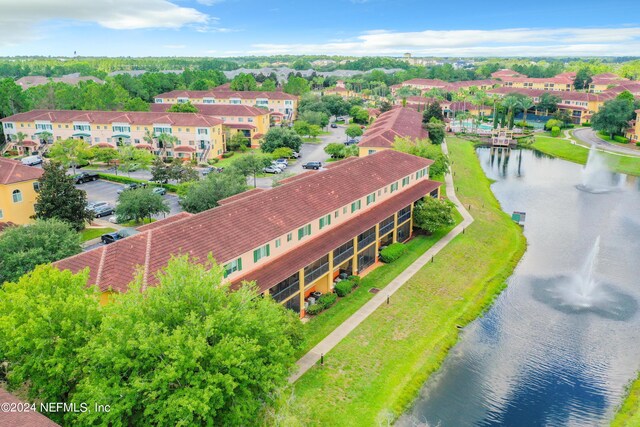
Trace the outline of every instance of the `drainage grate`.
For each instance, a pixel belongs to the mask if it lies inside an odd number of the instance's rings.
[[[372,288],[368,291],[371,293],[376,294],[381,291],[379,290],[381,289],[376,288]]]

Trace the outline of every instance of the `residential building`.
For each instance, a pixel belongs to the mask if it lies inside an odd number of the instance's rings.
[[[589,92],[596,93],[600,93],[606,91],[606,90],[620,85],[625,83],[629,83],[631,80],[624,78],[612,73],[603,73],[592,76],[591,81],[588,88]]]
[[[406,99],[406,107],[415,109],[419,112],[423,112],[429,104],[436,102],[440,105],[444,119],[453,118],[457,113],[466,112],[476,116],[488,116],[492,114],[492,107],[484,105],[477,105],[470,101],[458,101],[438,100],[438,99],[421,96],[411,96]],[[402,100],[396,100],[396,105],[402,105]]]
[[[640,141],[640,110],[635,111],[636,118],[630,122],[630,127],[625,133],[625,137],[629,139],[632,143],[636,143]]]
[[[268,92],[258,91],[233,91],[228,89],[228,87],[222,87],[209,90],[198,91],[184,90],[177,90],[157,95],[154,99],[155,104],[170,104],[190,102],[195,105],[206,104],[204,105],[218,104],[241,105],[251,106],[265,109],[271,112],[277,112],[283,114],[284,119],[292,121],[297,117],[297,113],[298,97],[279,91]]]
[[[323,90],[323,95],[338,95],[345,99],[358,97],[367,98],[361,93],[357,93],[352,90],[347,88],[345,82],[341,80],[338,80],[335,87],[328,88]]]
[[[422,127],[422,113],[419,112],[412,108],[400,108],[393,109],[381,114],[368,129],[364,133],[361,140],[358,144],[360,157],[367,156],[383,150],[388,150],[392,148],[396,137],[415,139],[419,139],[428,138],[428,132]]]
[[[270,127],[270,114],[266,109],[245,105],[211,104],[200,104],[195,108],[198,108],[198,113],[204,116],[216,118],[222,121],[225,134],[225,140],[230,137],[233,133],[242,133],[247,139],[251,147],[258,148],[261,140],[266,134]],[[168,110],[173,104],[151,104],[151,110],[154,112],[162,112]]]
[[[26,224],[34,221],[30,218],[36,213],[34,207],[39,189],[39,182],[37,181],[42,175],[44,171],[40,168],[22,165],[19,161],[0,157],[0,224]]]
[[[206,115],[190,113],[141,112],[91,111],[56,110],[34,110],[1,119],[5,136],[15,145],[18,131],[35,140],[39,140],[42,133],[47,132],[53,135],[53,140],[62,140],[70,138],[82,139],[94,146],[114,148],[124,145],[133,145],[138,148],[148,149],[158,155],[167,158],[175,157],[205,161],[212,158],[221,156],[225,149],[225,143],[222,120]],[[163,133],[172,135],[177,138],[175,145],[165,145],[158,137]],[[150,134],[154,139],[149,140]]]
[[[516,77],[527,77],[513,70],[509,69],[502,69],[492,73],[491,76],[492,78],[497,79]]]
[[[73,73],[75,74],[70,74],[59,77],[33,76],[26,76],[19,78],[16,82],[22,89],[26,89],[33,87],[50,83],[64,83],[72,85],[77,85],[82,82],[92,81],[99,84],[104,84],[104,81],[98,78],[91,76],[80,76],[80,73]]]
[[[400,87],[407,87],[419,90],[422,95],[432,89],[439,89],[445,92],[457,93],[463,89],[468,89],[475,88],[479,90],[485,91],[501,85],[501,81],[493,79],[472,80],[452,82],[448,82],[436,79],[421,79],[417,78],[408,80],[399,84],[390,86],[391,92],[395,95],[397,91]]]
[[[160,221],[141,228],[138,234],[57,262],[56,267],[76,272],[89,267],[89,281],[105,293],[127,292],[129,283],[142,271],[143,289],[157,284],[157,273],[174,255],[188,254],[198,262],[206,262],[210,255],[225,268],[225,280],[235,287],[244,281],[255,281],[260,293],[271,295],[275,300],[304,315],[305,302],[312,292],[329,293],[339,275],[365,274],[377,264],[379,247],[411,238],[414,203],[426,196],[438,197],[440,183],[427,179],[431,160],[391,150],[387,150],[370,156],[346,159],[317,171],[311,171],[283,180],[282,185],[266,190],[257,189],[239,194],[221,202],[218,207],[167,223]]]
[[[545,78],[517,77],[501,77],[502,85],[505,87],[515,88],[536,89],[551,91],[570,91],[574,90],[574,78],[572,78],[566,74]]]

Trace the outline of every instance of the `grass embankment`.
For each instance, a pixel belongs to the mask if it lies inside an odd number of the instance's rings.
[[[611,427],[631,427],[640,426],[640,375],[629,387],[627,397],[618,409],[617,413],[611,423]]]
[[[108,227],[101,228],[87,228],[80,231],[81,241],[84,242],[100,237],[104,234],[113,232],[116,229]]]
[[[489,187],[490,183],[482,171],[471,142],[450,137],[449,145],[460,201],[470,207],[475,222],[438,254],[434,263],[429,263],[393,295],[391,304],[382,306],[326,356],[323,368],[317,365],[294,384],[296,399],[291,413],[303,414],[302,425],[369,426],[398,417],[413,400],[430,374],[437,370],[458,338],[457,325],[465,325],[483,312],[504,287],[505,283],[526,248],[526,242],[521,231],[500,208]]]
[[[589,152],[589,148],[579,145],[572,144],[565,139],[546,136],[537,135],[532,147],[546,154],[581,164],[586,164]],[[633,157],[600,152],[606,159],[612,170],[623,173],[640,176],[640,157]]]

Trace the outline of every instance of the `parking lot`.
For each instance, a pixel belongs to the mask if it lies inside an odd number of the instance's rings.
[[[76,187],[86,192],[88,201],[91,202],[104,201],[115,207],[117,203],[118,196],[117,191],[123,188],[123,184],[102,180],[97,181],[93,181],[82,184],[76,185]],[[163,196],[170,208],[170,212],[167,216],[174,215],[182,211],[179,205],[177,196],[170,194],[166,194]],[[161,214],[158,218],[164,218]]]

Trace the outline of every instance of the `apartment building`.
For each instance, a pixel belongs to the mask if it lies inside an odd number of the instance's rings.
[[[8,224],[26,224],[32,222],[31,216],[35,214],[34,207],[39,189],[39,183],[37,180],[43,175],[43,169],[23,165],[18,161],[0,157],[0,231]]]
[[[438,197],[440,183],[427,179],[431,160],[391,150],[387,150],[361,158],[349,158],[317,171],[310,171],[283,181],[281,186],[266,190],[257,189],[239,194],[221,202],[220,206],[198,214],[169,219],[142,227],[138,234],[57,262],[56,267],[76,272],[88,267],[90,283],[98,286],[103,293],[125,292],[138,271],[143,271],[144,287],[157,284],[156,272],[168,263],[172,255],[187,254],[204,263],[210,255],[225,268],[225,280],[238,287],[242,281],[255,281],[260,292],[271,295],[275,300],[303,315],[307,298],[314,292],[326,293],[332,290],[335,279],[341,275],[365,274],[377,264],[379,247],[411,238],[413,205],[425,196]]]
[[[447,92],[456,93],[463,89],[475,88],[479,90],[487,90],[502,85],[501,81],[493,79],[472,80],[452,82],[448,82],[437,79],[423,79],[418,78],[408,80],[399,84],[393,85],[390,88],[391,92],[395,95],[398,89],[402,87],[407,87],[419,90],[423,94],[434,88]]]
[[[273,113],[280,113],[285,120],[292,121],[296,119],[297,113],[298,97],[280,91],[267,92],[257,91],[232,91],[226,85],[225,87],[201,91],[181,90],[177,90],[157,95],[154,99],[155,104],[170,104],[190,102],[195,105],[205,104],[208,105],[215,104],[244,105],[263,108]]]
[[[603,73],[592,76],[591,81],[588,88],[589,92],[596,93],[600,93],[605,91],[608,89],[613,88],[622,84],[629,83],[631,80],[624,78],[612,73]]]
[[[258,148],[262,139],[266,134],[270,127],[270,113],[264,109],[245,105],[209,104],[203,104],[197,106],[199,114],[217,119],[222,120],[225,133],[225,140],[233,135],[233,133],[242,133],[246,138],[251,147]],[[166,104],[151,104],[151,110],[155,112],[162,112],[168,110],[174,104]]]
[[[631,142],[636,143],[640,141],[640,110],[635,110],[635,119],[630,122],[630,127],[625,133],[625,137],[629,139]]]
[[[413,108],[420,112],[424,111],[429,104],[436,102],[440,105],[442,112],[444,118],[454,118],[458,113],[467,112],[475,116],[487,116],[492,114],[492,106],[478,105],[470,101],[458,101],[438,100],[438,99],[421,96],[412,96],[407,98],[406,99],[406,107]],[[402,100],[397,100],[396,105],[402,105]]]
[[[174,157],[204,161],[222,155],[225,149],[225,143],[222,120],[207,115],[190,113],[139,112],[46,110],[34,110],[0,119],[5,135],[10,142],[16,143],[18,131],[33,140],[41,140],[42,133],[49,133],[54,141],[72,138],[82,139],[93,146],[113,148],[124,145],[132,145],[138,148],[147,149],[162,157],[170,158]],[[159,139],[160,134],[169,134],[177,138],[175,144],[166,144]]]
[[[428,138],[428,132],[422,127],[422,114],[415,109],[406,107],[401,108],[395,108],[379,115],[372,125],[366,130],[358,144],[360,157],[371,155],[380,151],[392,149],[396,138],[397,137],[403,138],[418,139]]]

